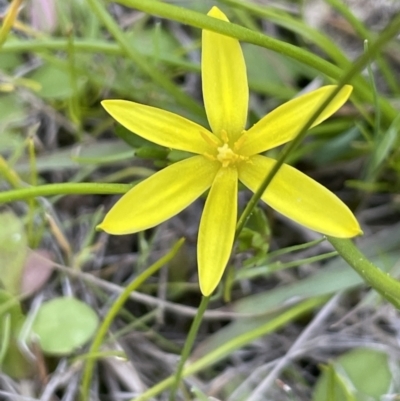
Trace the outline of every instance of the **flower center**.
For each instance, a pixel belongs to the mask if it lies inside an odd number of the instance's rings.
[[[243,156],[241,156],[237,154],[231,149],[227,143],[226,143],[222,146],[217,148],[218,153],[216,157],[217,160],[220,161],[223,167],[226,167],[239,161],[243,159]]]
[[[236,163],[249,160],[249,158],[240,154],[239,151],[241,147],[245,141],[247,137],[245,132],[243,132],[241,137],[233,144],[232,148],[229,143],[229,139],[227,134],[224,130],[221,134],[221,139],[219,139],[213,135],[211,136],[203,132],[200,133],[204,140],[215,149],[215,154],[205,154],[203,155],[212,160],[221,162],[222,167],[227,167]]]

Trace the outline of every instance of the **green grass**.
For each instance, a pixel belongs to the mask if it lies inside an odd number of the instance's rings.
[[[312,11],[310,2],[286,2],[268,6],[248,0],[158,2],[154,0],[126,0],[44,1],[30,14],[28,5],[0,29],[0,396],[22,395],[21,383],[31,383],[29,397],[39,399],[43,394],[85,401],[90,399],[173,400],[250,400],[317,401],[378,399],[384,395],[394,398],[399,391],[396,308],[400,307],[398,193],[400,187],[398,43],[392,39],[400,32],[400,19],[392,9],[393,22],[385,21],[378,30],[340,0],[325,1],[329,16],[319,13],[312,25],[308,16]],[[204,196],[185,211],[157,227],[134,235],[110,236],[95,229],[109,209],[128,189],[167,165],[186,158],[188,154],[156,146],[117,125],[99,104],[103,99],[125,99],[168,110],[207,126],[202,99],[199,55],[203,28],[239,39],[246,59],[251,96],[248,125],[305,89],[329,84],[354,85],[353,95],[343,108],[321,125],[309,130],[316,113],[288,146],[267,153],[279,161],[253,197],[241,187],[235,249],[221,284],[211,298],[201,298],[197,280],[196,237]],[[258,200],[283,162],[293,164],[338,195],[357,216],[365,235],[353,241],[327,238],[289,221]],[[48,341],[68,333],[55,332],[38,339],[34,321],[45,302],[71,296],[87,304],[100,320],[94,332],[83,321],[75,336],[86,339],[64,352],[44,352]],[[230,24],[205,15],[214,4],[221,8],[231,20]],[[71,313],[79,320],[82,311],[78,308]],[[50,25],[40,18],[50,15]],[[381,10],[371,11],[377,19]]]

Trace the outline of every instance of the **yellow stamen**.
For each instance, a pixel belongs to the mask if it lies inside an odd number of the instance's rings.
[[[227,143],[226,143],[222,146],[217,148],[218,153],[216,157],[216,159],[220,161],[221,162],[223,167],[226,167],[231,164],[234,164],[240,161],[244,161],[248,159],[248,157],[240,155],[236,153],[231,149]]]
[[[221,138],[226,145],[229,141],[229,138],[227,132],[224,130],[222,130],[221,133]]]
[[[243,131],[241,135],[238,140],[234,143],[234,150],[237,151],[242,147],[244,143],[247,139],[248,135],[247,135],[246,131]]]
[[[213,147],[217,147],[217,146],[221,145],[221,143],[217,137],[209,133],[204,131],[200,131],[199,133],[206,142]]]
[[[218,160],[217,157],[212,155],[208,153],[204,153],[203,156],[212,161],[216,161]]]

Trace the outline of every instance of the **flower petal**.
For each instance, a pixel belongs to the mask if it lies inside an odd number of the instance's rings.
[[[363,233],[351,210],[335,195],[323,186],[291,166],[284,164],[275,176],[262,197],[263,201],[282,214],[311,229],[330,236],[341,238],[349,238]],[[239,178],[251,191],[256,191],[267,174],[272,168],[276,160],[257,155],[251,158],[249,163],[242,163],[239,168]]]
[[[229,259],[233,245],[237,215],[237,168],[221,168],[216,176],[207,199],[200,223],[198,241],[198,258],[199,278],[200,288],[203,295],[208,297],[215,289],[220,281]]]
[[[202,30],[202,83],[204,103],[209,123],[215,135],[221,137],[223,131],[227,132],[229,139],[234,141],[239,137],[245,127],[247,116],[249,94],[246,71],[246,67],[242,51],[238,40],[210,31]],[[217,7],[213,7],[207,15],[229,22],[227,18]]]
[[[133,102],[122,100],[104,100],[101,104],[112,117],[127,129],[146,139],[159,145],[185,151],[202,154],[212,151],[212,147],[202,138],[205,136],[213,135],[203,127],[193,122],[178,115],[164,110]]]
[[[128,192],[114,205],[98,228],[115,235],[120,235],[138,232],[157,225],[177,214],[191,203],[210,187],[220,165],[218,162],[213,162],[202,156],[195,156],[174,164],[160,171],[137,185]]]
[[[336,87],[335,85],[328,85],[314,91],[298,97],[287,102],[275,109],[264,117],[246,132],[246,140],[241,148],[241,154],[248,156],[263,152],[278,146],[292,140],[298,134],[300,129],[311,117],[324,101]],[[338,110],[348,99],[352,91],[352,87],[346,84],[330,104],[329,104],[312,125],[312,128],[325,120]]]

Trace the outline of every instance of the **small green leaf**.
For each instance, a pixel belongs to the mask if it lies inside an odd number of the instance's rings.
[[[119,124],[115,124],[115,134],[126,143],[131,147],[134,149],[136,149],[144,147],[148,148],[151,147],[158,149],[164,149],[164,148],[149,141],[128,130],[128,129]]]
[[[0,58],[0,70],[4,71],[9,74],[10,73],[12,73],[12,71],[23,63],[23,60],[20,54],[10,53],[2,53],[2,55]],[[10,42],[16,43],[17,41],[12,39],[11,34],[7,39],[7,43],[12,43]]]
[[[3,154],[7,152],[12,152],[16,150],[18,148],[23,146],[24,139],[17,132],[13,132],[12,130],[4,131],[2,131],[0,137],[0,152]],[[1,101],[0,103],[0,109],[1,107]]]
[[[71,297],[60,297],[47,302],[42,305],[39,310],[33,325],[32,331],[38,338],[40,346],[45,353],[58,355],[69,354],[86,343],[92,337],[98,326],[98,317],[91,307],[80,301]]]
[[[245,43],[242,48],[246,62],[249,84],[253,88],[258,92],[266,94],[272,95],[278,98],[287,100],[295,96],[297,92],[294,83],[296,77],[300,72],[296,64],[278,54],[268,50],[252,45]],[[264,68],[258,68],[261,64]]]
[[[25,117],[25,112],[24,107],[22,102],[15,93],[10,93],[0,96],[0,124],[9,125],[7,124],[16,123],[23,120]]]
[[[354,392],[354,388],[350,384],[345,376],[335,370],[335,368],[331,365],[323,366],[323,374],[326,378],[326,382],[323,388],[320,401],[334,401],[338,400],[345,401],[358,401],[355,397]]]
[[[71,83],[71,79],[69,73],[65,70],[61,69],[49,64],[44,64],[30,75],[29,78],[34,81],[40,84],[41,88],[38,94],[42,97],[48,99],[67,99],[73,95],[73,89]]]
[[[147,159],[158,159],[165,160],[169,154],[169,150],[165,148],[149,147],[142,147],[138,149],[137,148],[136,155],[137,157]]]
[[[16,379],[27,378],[32,372],[32,365],[21,352],[18,346],[18,338],[21,328],[24,323],[25,319],[18,301],[14,296],[0,289],[0,371]]]
[[[268,253],[270,241],[270,228],[268,220],[261,208],[255,207],[252,214],[250,216],[246,226],[242,231],[239,237],[238,248],[240,252],[244,252],[250,250],[254,251],[254,256],[248,259],[244,262],[244,266],[252,266],[265,261]]]
[[[181,48],[179,44],[167,30],[156,24],[149,28],[139,29],[135,29],[127,33],[127,36],[133,45],[139,52],[156,60],[170,60],[178,63],[183,60]]]
[[[392,379],[392,375],[389,368],[388,361],[388,356],[384,353],[372,349],[360,348],[346,353],[338,358],[324,370],[316,385],[312,400],[315,401],[339,401],[350,400],[363,401],[369,399],[378,399],[389,391]]]
[[[369,166],[368,167],[370,176],[371,175],[377,172],[376,171],[389,156],[390,152],[393,148],[397,139],[400,126],[400,114],[392,123],[388,130],[382,135],[378,137],[374,145],[374,149]]]
[[[21,279],[27,252],[27,240],[23,224],[21,220],[11,212],[6,212],[1,214],[0,215],[0,282],[5,290],[13,294],[18,294],[19,292]]]

